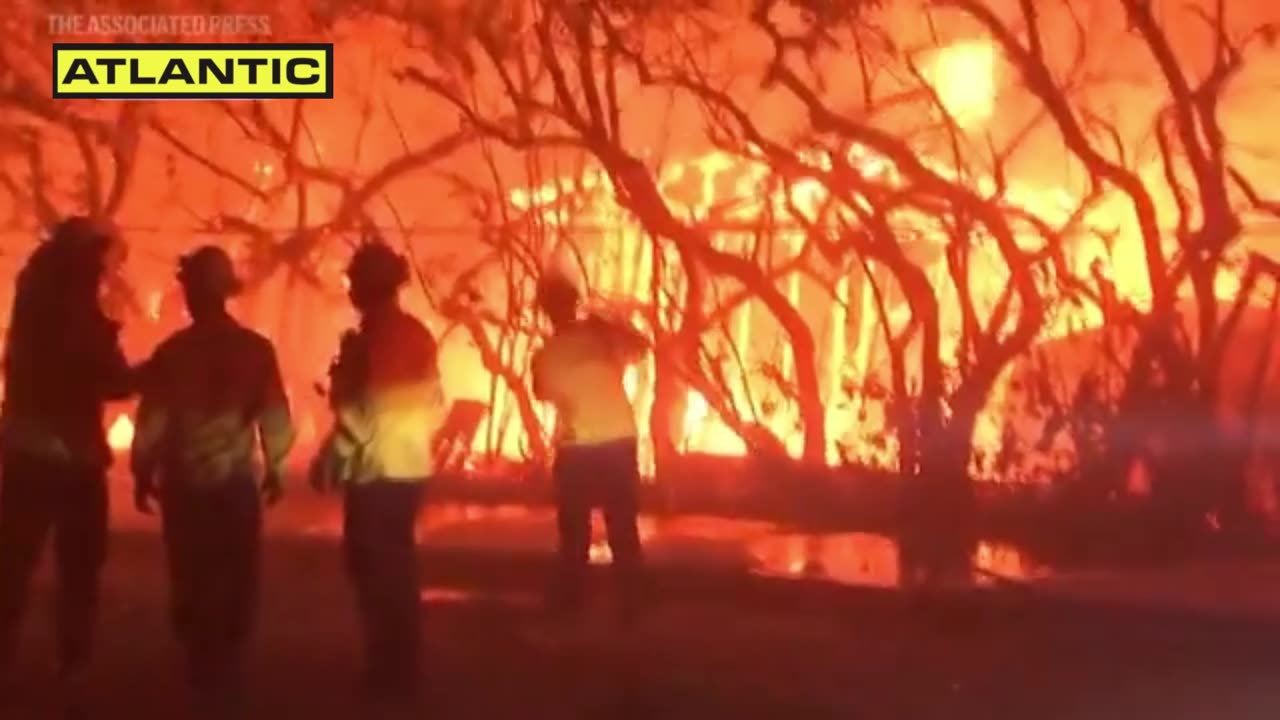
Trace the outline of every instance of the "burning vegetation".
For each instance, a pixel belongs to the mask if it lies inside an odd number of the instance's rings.
[[[50,101],[47,39],[18,41],[40,15],[11,18],[0,81],[8,273],[39,225],[64,212],[87,211],[114,217],[133,246],[126,276],[106,288],[140,355],[177,319],[168,268],[176,253],[212,238],[237,251],[251,289],[239,312],[278,342],[304,429],[325,420],[312,390],[348,323],[339,271],[359,235],[376,232],[406,247],[419,273],[415,308],[441,336],[449,392],[487,407],[460,460],[469,469],[545,458],[554,417],[530,394],[526,367],[541,333],[531,294],[546,266],[574,274],[597,309],[627,318],[654,341],[655,354],[626,377],[641,423],[644,472],[660,481],[687,453],[767,459],[776,468],[865,468],[893,474],[956,507],[972,495],[972,480],[1054,487],[1090,503],[1142,489],[1201,516],[1241,519],[1269,506],[1277,455],[1270,420],[1280,386],[1274,362],[1277,265],[1265,248],[1275,230],[1274,141],[1261,118],[1279,108],[1268,75],[1275,29],[1248,9],[1207,1],[1186,7],[1143,0],[986,3],[982,0],[684,3],[535,0],[410,4],[368,0],[327,16],[303,2],[281,4],[272,40],[333,39],[336,62],[335,101],[152,103]],[[113,444],[128,444],[129,417],[111,416]]]

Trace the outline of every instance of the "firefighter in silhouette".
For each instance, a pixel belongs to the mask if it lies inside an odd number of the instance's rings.
[[[445,405],[437,362],[437,343],[427,327],[400,307],[399,293],[410,277],[406,260],[380,241],[372,239],[357,249],[348,267],[349,297],[360,315],[359,327],[343,336],[337,357],[331,367],[329,397],[334,417],[333,427],[311,467],[311,481],[318,490],[339,487],[344,490],[344,547],[364,635],[366,659],[365,689],[373,701],[391,709],[408,707],[415,699],[418,674],[419,610],[415,530],[424,484],[437,470],[435,438],[443,422]]]
[[[552,472],[558,513],[559,561],[551,599],[553,611],[570,616],[580,610],[591,539],[591,510],[603,507],[609,544],[619,585],[622,615],[627,620],[643,609],[643,559],[637,524],[639,477],[637,459],[637,432],[633,409],[626,395],[623,378],[628,365],[639,360],[647,350],[647,341],[628,325],[595,315],[579,318],[579,295],[572,283],[558,273],[545,276],[538,289],[538,302],[553,326],[553,333],[531,361],[534,395],[553,404],[557,413],[557,448]]]
[[[103,313],[99,300],[102,281],[122,263],[124,247],[110,226],[81,216],[62,221],[32,254],[18,276],[4,356],[5,397],[0,419],[0,447],[3,465],[0,492],[0,684],[10,678],[18,632],[32,577],[49,534],[54,536],[57,585],[55,605],[60,675],[65,700],[77,696],[92,644],[100,570],[105,559],[107,536],[107,472],[111,459],[102,419],[104,401],[125,398],[132,392],[132,375],[119,344],[119,327]],[[0,686],[0,704],[10,696],[9,689]]]
[[[172,617],[201,710],[222,716],[238,710],[242,661],[255,617],[262,501],[271,506],[281,498],[283,466],[295,436],[275,350],[268,339],[240,325],[228,312],[225,301],[241,289],[229,256],[221,248],[205,245],[180,259],[178,275],[191,322],[159,345],[149,362],[138,413],[132,457],[137,509],[149,514],[158,498],[170,573]]]

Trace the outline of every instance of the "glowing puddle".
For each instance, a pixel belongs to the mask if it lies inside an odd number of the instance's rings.
[[[844,584],[880,587],[899,587],[898,549],[893,539],[871,533],[796,534],[767,522],[696,516],[665,517],[643,516],[639,526],[651,564],[662,567],[750,573],[770,577],[820,580]],[[493,552],[512,551],[551,554],[555,549],[555,522],[552,510],[519,506],[437,505],[424,510],[417,531],[421,544],[439,549]],[[983,541],[974,556],[974,581],[982,585],[997,580],[1032,580],[1050,575],[1048,568],[1033,561],[1016,547]],[[340,536],[341,524],[338,508],[328,507],[319,523],[314,516],[304,529],[305,534],[326,537]],[[611,559],[601,520],[597,518],[590,558],[593,564],[607,564]]]

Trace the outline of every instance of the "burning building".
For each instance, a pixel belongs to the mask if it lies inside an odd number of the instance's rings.
[[[86,205],[115,214],[129,234],[131,300],[121,304],[137,355],[177,321],[169,264],[178,253],[211,237],[236,250],[254,288],[238,312],[279,342],[305,429],[326,421],[314,391],[349,315],[339,273],[354,238],[370,227],[407,248],[420,273],[412,303],[443,339],[445,379],[453,395],[486,406],[465,462],[475,470],[496,458],[519,462],[544,456],[552,415],[528,394],[525,365],[542,331],[529,299],[540,268],[554,264],[575,274],[598,309],[625,316],[654,339],[659,352],[626,376],[644,435],[644,463],[651,476],[670,454],[776,455],[811,464],[854,465],[912,474],[942,463],[991,481],[1050,482],[1081,465],[1081,437],[1060,412],[1080,398],[1082,378],[1100,378],[1097,404],[1125,414],[1144,378],[1130,370],[1169,343],[1147,341],[1158,318],[1179,318],[1157,375],[1168,376],[1179,357],[1196,370],[1167,387],[1257,429],[1277,388],[1271,322],[1276,299],[1264,151],[1275,144],[1255,118],[1276,102],[1265,77],[1275,58],[1267,18],[1209,16],[1192,30],[1159,2],[1073,3],[1033,12],[972,0],[940,1],[909,9],[891,3],[833,3],[821,13],[798,2],[716,3],[702,9],[581,3],[578,8],[532,1],[409,10],[392,3],[367,3],[370,15],[291,22],[288,33],[336,38],[338,97],[333,101],[183,104],[51,103],[36,60],[13,48],[2,119],[8,126],[8,268],[47,209]],[[950,432],[965,450],[940,460],[929,455]],[[114,444],[128,443],[128,415],[110,417]]]

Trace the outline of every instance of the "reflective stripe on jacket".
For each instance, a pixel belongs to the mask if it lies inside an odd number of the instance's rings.
[[[268,339],[242,326],[228,315],[190,325],[163,342],[146,366],[144,386],[136,424],[132,461],[136,474],[159,472],[165,482],[180,482],[193,487],[216,486],[234,478],[257,476],[260,468],[255,452],[260,446],[267,471],[279,475],[296,436],[274,348]]]

